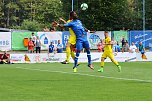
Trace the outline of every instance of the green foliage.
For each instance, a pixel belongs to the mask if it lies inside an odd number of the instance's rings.
[[[131,2],[127,0],[95,0],[91,0],[87,1],[88,0],[84,0],[81,2],[80,3],[77,9],[78,9],[80,18],[85,24],[86,26],[87,27],[91,29],[92,28],[98,30],[119,30],[123,28],[124,27],[129,29],[133,29],[134,22],[135,23],[136,23],[136,19],[134,14],[136,14],[136,12],[134,9],[132,12],[132,8],[136,7],[134,5],[130,7],[129,3]],[[83,10],[79,9],[80,5],[84,2],[88,2],[87,3],[89,7],[86,11],[81,11]],[[131,3],[131,4],[132,5],[134,2]]]
[[[24,30],[35,31],[41,31],[42,29],[42,27],[43,25],[34,20],[32,21],[28,20],[24,20],[20,27],[20,29]]]
[[[145,8],[146,12],[146,28],[148,29],[152,29],[152,1],[150,0],[146,0],[146,4]]]
[[[61,16],[63,16],[62,7],[63,4],[62,3],[60,0],[16,0],[12,1],[8,0],[0,0],[5,2],[2,3],[1,1],[0,6],[0,15],[4,15],[0,20],[2,23],[5,22],[5,25],[3,26],[6,26],[10,28],[13,26],[13,27],[23,25],[22,23],[25,23],[24,20],[27,21],[35,22],[35,21],[39,23],[46,24],[50,24],[52,20],[56,20],[57,19]],[[32,27],[31,30],[33,30]],[[39,29],[38,27],[37,30]],[[1,24],[0,26],[2,26]]]
[[[142,29],[142,0],[74,0],[74,10],[78,13],[79,17],[79,18],[87,28],[97,30],[119,30],[123,28],[124,27],[127,29],[135,30],[139,30]],[[8,27],[10,28],[16,26],[21,26],[24,20],[33,21],[37,21],[37,22],[45,25],[50,26],[51,22],[51,21],[56,20],[60,17],[65,18],[63,19],[68,19],[69,13],[71,10],[71,0],[0,0],[0,27]],[[151,0],[145,0],[146,2],[146,29],[152,29],[152,13],[151,15],[152,4]],[[81,10],[80,5],[84,2],[88,4],[88,9],[84,11]]]

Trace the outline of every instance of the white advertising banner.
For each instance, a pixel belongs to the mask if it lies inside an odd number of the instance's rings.
[[[66,53],[55,53],[57,54],[52,53],[48,54],[49,53],[42,53],[40,54],[10,54],[10,58],[13,63],[44,63],[51,62],[49,63],[56,62],[61,62],[65,60],[66,58]],[[114,53],[115,57],[115,59],[119,62],[125,62],[136,61],[136,53],[130,53],[126,52],[122,53],[121,52],[119,53]],[[91,53],[92,61],[93,62],[100,62],[101,60],[102,53],[94,52],[95,53]],[[87,54],[85,53],[81,53],[79,57],[79,60],[77,61],[82,62],[86,62],[88,61],[87,56]],[[112,61],[108,58],[104,61],[106,62],[110,62]],[[71,63],[75,62],[71,59],[73,58],[70,59]]]
[[[25,58],[24,54],[10,54],[10,59],[12,63],[25,63]]]
[[[119,53],[114,53],[114,58],[119,62],[127,62],[136,61],[136,53],[122,52],[124,53],[121,52],[117,52]],[[107,62],[110,62],[110,59],[107,59]]]
[[[66,54],[64,53],[59,53],[53,54],[55,53],[52,53],[48,54],[48,57],[47,62],[61,62],[65,60],[66,58]]]
[[[114,58],[119,62],[125,62],[136,61],[136,53],[132,53],[126,52],[123,53],[121,52],[117,53],[114,53]],[[91,53],[92,62],[101,62],[101,57],[103,53],[93,52],[95,53]],[[81,53],[79,57],[79,61],[82,62],[87,62],[88,61],[87,58],[87,54],[85,53]],[[111,62],[111,61],[108,57],[106,60],[105,58],[105,62]],[[71,61],[73,62],[72,58]]]
[[[50,42],[53,42],[56,47],[58,41],[59,39],[62,44],[62,32],[37,32],[37,36],[39,36],[42,44],[41,49],[44,50],[48,50],[48,48],[50,44]]]
[[[25,54],[25,62],[28,63],[38,63],[47,62],[48,56],[48,54],[44,53],[40,53],[42,54]]]
[[[12,44],[11,37],[11,32],[0,32],[0,50],[3,51],[8,50],[6,51],[11,50],[11,42]]]
[[[88,39],[88,40],[90,44],[90,48],[93,49],[97,49],[97,45],[100,41],[101,38],[103,40],[105,38],[104,35],[104,31],[97,31],[94,33],[88,33],[88,37],[87,35]],[[109,36],[111,39],[111,32],[109,32]]]
[[[152,61],[152,52],[147,52],[143,54],[139,53],[136,54],[137,58],[137,61]]]

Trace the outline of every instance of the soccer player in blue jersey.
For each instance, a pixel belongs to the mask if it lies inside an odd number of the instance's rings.
[[[87,53],[88,61],[88,67],[91,67],[89,68],[94,69],[93,64],[92,66],[91,59],[90,48],[89,43],[87,39],[87,33],[80,20],[78,20],[78,18],[77,14],[73,11],[70,12],[70,17],[72,17],[73,21],[70,22],[63,25],[58,24],[58,26],[63,27],[67,27],[71,28],[74,32],[76,36],[76,51],[77,49],[76,54],[74,61],[74,68],[73,66],[74,72],[77,72],[77,68],[78,58],[82,49],[85,48]]]

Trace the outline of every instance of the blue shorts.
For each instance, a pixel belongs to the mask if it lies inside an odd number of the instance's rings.
[[[84,48],[86,49],[90,49],[89,42],[87,41],[77,40],[76,43],[76,48],[79,52],[80,51]]]
[[[142,50],[141,53],[142,54],[146,53]]]

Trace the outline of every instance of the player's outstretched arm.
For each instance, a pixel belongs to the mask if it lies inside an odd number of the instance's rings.
[[[62,18],[59,18],[59,20],[63,22],[64,24],[68,23]]]
[[[97,31],[92,31],[84,27],[86,32],[91,33],[95,33]]]

